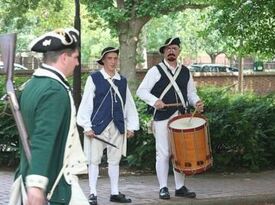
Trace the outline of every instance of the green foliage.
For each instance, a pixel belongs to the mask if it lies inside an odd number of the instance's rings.
[[[201,91],[201,95],[206,104],[205,113],[209,120],[210,135],[211,137],[214,160],[214,168],[219,170],[230,169],[237,169],[242,168],[252,170],[268,169],[275,166],[274,160],[273,159],[275,155],[275,104],[275,96],[271,94],[266,96],[258,96],[248,93],[243,95],[230,93],[224,89],[208,88]]]
[[[134,0],[112,1],[114,0],[94,0],[96,1],[83,0],[82,2],[86,5],[89,11],[92,15],[97,15],[104,19],[109,25],[113,29],[117,31],[121,27],[117,26],[120,24],[129,23],[130,20],[145,18],[159,17],[164,14],[166,14],[177,11],[180,11],[190,7],[197,8],[205,7],[205,3],[210,2],[195,0],[191,1],[173,0],[159,0],[154,2],[153,4],[151,0],[136,1]]]
[[[167,15],[163,15],[160,17],[151,19],[144,27],[142,31],[143,35],[146,36],[146,45],[144,45],[148,51],[157,51],[158,49],[168,37],[174,36],[178,36],[182,39],[181,50],[181,57],[188,58],[192,58],[197,59],[198,55],[207,53],[208,55],[215,56],[221,53],[228,53],[228,47],[230,47],[226,45],[232,43],[227,39],[223,38],[218,30],[208,29],[210,23],[209,18],[210,19],[209,15],[211,10],[210,8],[206,8],[202,10],[198,9],[187,9],[183,11]],[[161,32],[155,32],[160,29],[161,27]]]
[[[7,101],[0,101],[0,166],[2,165],[15,166],[18,161],[18,155],[19,137],[18,133],[12,113],[10,109]],[[5,92],[5,76],[0,76],[0,97],[4,96]],[[14,79],[16,87],[18,87],[24,83],[28,78],[29,77],[15,77],[15,79]]]
[[[137,98],[136,97],[135,102],[138,110],[140,123],[140,129],[139,131],[135,133],[135,137],[131,139],[128,140],[127,157],[128,165],[136,168],[143,169],[147,168],[148,169],[153,170],[155,165],[155,139],[153,135],[148,133],[148,127],[147,125],[151,118],[152,117],[147,114],[147,105],[139,99]]]
[[[240,54],[244,54],[257,53],[265,54],[270,56],[274,56],[275,51],[274,28],[275,23],[274,21],[275,11],[274,13],[275,2],[267,0],[257,1],[253,1],[249,0],[245,1],[234,1],[220,0],[215,2],[215,8],[212,13],[211,18],[212,24],[212,28],[217,29],[221,32],[224,37],[230,38],[234,40],[235,44],[230,45],[234,48],[240,51]]]
[[[15,29],[21,29],[26,25],[24,24],[28,24],[30,19],[25,15],[28,11],[34,10],[40,7],[48,8],[50,10],[58,11],[63,8],[61,7],[63,6],[62,1],[58,0],[31,0],[33,1],[25,0],[15,0],[11,1],[1,1],[0,15],[1,17],[0,23],[2,31],[7,32],[12,28]]]

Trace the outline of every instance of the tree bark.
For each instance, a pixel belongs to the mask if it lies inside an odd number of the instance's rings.
[[[216,56],[217,55],[210,55],[211,63],[214,64],[215,64]]]
[[[148,17],[146,18],[142,18],[126,21],[128,22],[123,22],[119,24],[119,37],[120,49],[120,53],[125,55],[120,55],[120,70],[121,74],[127,78],[128,82],[128,84],[132,92],[134,92],[138,86],[138,82],[136,80],[136,54],[137,44],[140,40],[139,35],[143,26],[148,22],[150,18]]]
[[[242,94],[243,94],[244,88],[243,84],[244,84],[243,68],[242,58],[240,55],[239,60],[239,66],[238,81],[238,91]]]

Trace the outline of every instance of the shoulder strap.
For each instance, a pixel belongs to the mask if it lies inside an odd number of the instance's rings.
[[[169,83],[163,91],[160,96],[159,99],[162,99],[164,96],[169,90],[172,86],[171,80]],[[154,108],[153,116],[152,117],[154,118],[156,111],[157,111],[155,107]],[[162,69],[158,63],[156,66],[158,69]]]
[[[124,115],[124,110],[123,101],[122,97],[117,87],[109,77],[107,80],[111,86],[114,90],[115,92],[118,96],[121,102],[121,105],[123,112]]]
[[[107,80],[118,96],[121,102],[121,107],[123,112],[124,124],[124,134],[123,138],[122,153],[123,156],[126,156],[127,148],[127,128],[125,119],[126,115],[125,114],[125,110],[123,104],[123,100],[121,95],[117,87],[109,77]]]

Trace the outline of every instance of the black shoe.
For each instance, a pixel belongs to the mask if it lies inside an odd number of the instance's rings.
[[[127,199],[125,195],[119,192],[119,194],[117,195],[112,195],[110,196],[110,200],[111,202],[124,203],[131,203],[132,201],[132,200],[128,198]]]
[[[194,198],[196,197],[196,193],[195,192],[191,192],[184,186],[183,186],[179,189],[175,190],[175,196],[182,197],[190,198]]]
[[[95,194],[90,194],[88,198],[88,201],[90,205],[97,205],[97,196],[93,195]]]
[[[159,198],[162,199],[170,199],[170,195],[167,187],[164,187],[160,189],[159,194]]]

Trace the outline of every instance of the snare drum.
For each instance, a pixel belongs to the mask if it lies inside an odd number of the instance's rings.
[[[210,142],[210,138],[208,128],[207,119],[202,115],[198,114],[193,117],[189,114],[183,114],[185,115],[180,115],[173,118],[168,122],[169,134],[170,138],[172,155],[171,157],[173,165],[176,171],[185,173],[186,175],[190,175],[200,173],[205,171],[212,166],[213,162]]]

